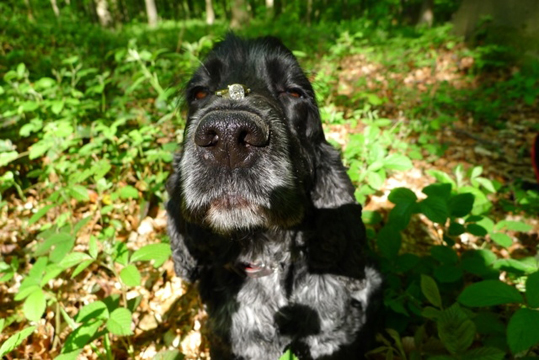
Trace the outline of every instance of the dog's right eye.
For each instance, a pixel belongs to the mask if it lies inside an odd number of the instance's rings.
[[[193,99],[196,100],[201,100],[207,97],[208,93],[209,94],[207,90],[203,89],[196,89],[193,93]]]

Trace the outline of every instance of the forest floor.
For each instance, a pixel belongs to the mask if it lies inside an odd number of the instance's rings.
[[[458,163],[467,168],[479,165],[483,166],[483,176],[507,185],[519,178],[533,185],[537,185],[531,164],[530,149],[535,133],[529,131],[530,125],[539,126],[539,108],[519,104],[499,117],[506,125],[502,128],[489,126],[465,113],[459,115],[459,120],[441,128],[437,135],[439,142],[449,145],[444,155],[434,160],[414,161],[414,168],[388,177],[383,191],[369,198],[364,208],[371,210],[388,211],[392,206],[386,198],[391,189],[404,186],[417,192],[435,180],[426,175],[427,169],[438,169],[450,174]],[[137,350],[135,359],[152,359],[159,350],[179,348],[190,359],[209,359],[204,332],[205,313],[194,288],[175,277],[172,261],[168,260],[163,266],[161,277],[150,277],[151,272],[143,273],[142,285],[135,288],[128,294],[128,298],[141,296],[141,303],[135,315],[135,331],[129,341]],[[404,111],[418,105],[419,97],[399,98],[395,88],[407,88],[419,93],[436,90],[436,84],[447,82],[456,88],[474,88],[480,82],[496,82],[499,75],[485,75],[482,79],[466,76],[474,61],[470,58],[458,58],[450,51],[440,52],[435,67],[416,67],[410,64],[407,71],[395,71],[381,64],[372,62],[362,55],[348,56],[341,61],[338,77],[338,94],[346,96],[354,92],[359,81],[366,83],[370,91],[387,100],[379,109],[381,116],[392,119],[403,118]],[[35,189],[24,203],[13,195],[8,207],[0,210],[0,250],[2,254],[23,253],[25,246],[34,246],[36,239],[32,235],[32,228],[21,232],[22,219],[28,218],[39,197],[39,189]],[[118,292],[119,285],[117,277],[104,275],[97,278],[89,272],[84,278],[78,277],[76,281],[64,281],[63,299],[73,307],[65,309],[67,313],[74,314],[79,306]],[[166,231],[166,216],[162,207],[152,216],[140,220],[134,215],[140,211],[133,201],[132,207],[125,210],[125,217],[117,220],[129,224],[130,231],[117,235],[124,238],[129,248],[136,249],[146,244],[156,242]],[[54,312],[49,311],[39,325],[39,332],[32,335],[26,346],[8,355],[8,359],[26,359],[31,358],[52,359],[60,350],[59,344],[54,343]],[[538,218],[525,220],[535,228],[511,248],[502,251],[519,252],[536,255],[539,229]],[[326,125],[327,136],[345,146],[350,133],[361,131],[361,127],[351,128],[347,125]],[[423,235],[419,238],[405,237],[422,253],[433,242]],[[0,305],[0,318],[11,316],[15,308],[13,301],[1,300]],[[15,283],[8,288],[5,283],[0,283],[0,294],[10,294],[9,299],[16,293],[21,279],[16,276]],[[96,359],[95,350],[87,346],[80,359]],[[421,221],[417,221],[410,233],[426,234]],[[115,359],[129,358],[128,354],[122,350],[116,349]],[[81,215],[89,209],[80,207]],[[512,214],[520,220],[523,214]],[[68,329],[59,335],[65,338]],[[96,294],[93,289],[100,288]]]

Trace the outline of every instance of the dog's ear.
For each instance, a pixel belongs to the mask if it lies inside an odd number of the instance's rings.
[[[180,175],[178,163],[180,156],[176,154],[174,164],[175,171],[167,182],[167,188],[170,198],[166,206],[168,219],[167,223],[175,269],[176,274],[186,281],[193,282],[197,280],[198,276],[198,262],[191,254],[185,242],[186,223],[181,212],[181,190],[179,184]]]
[[[340,158],[339,152],[325,140],[319,115],[317,110],[310,115],[308,126],[315,127],[311,134],[313,138],[313,157],[314,181],[311,193],[311,197],[314,208],[311,227],[313,231],[309,237],[307,254],[310,272],[331,273],[359,279],[364,279],[364,267],[357,265],[365,262],[364,253],[366,242],[365,228],[361,218],[362,207],[355,200],[353,185]]]

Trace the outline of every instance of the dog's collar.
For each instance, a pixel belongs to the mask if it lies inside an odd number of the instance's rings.
[[[244,98],[246,94],[250,93],[251,90],[246,86],[241,84],[232,84],[227,86],[229,87],[226,89],[219,90],[215,92],[215,95],[225,98],[229,98],[233,100],[240,100]]]

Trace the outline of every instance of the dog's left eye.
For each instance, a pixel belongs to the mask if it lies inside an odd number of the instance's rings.
[[[294,88],[292,89],[288,89],[282,92],[281,95],[287,95],[294,98],[300,98],[304,97],[302,91],[298,89]]]

